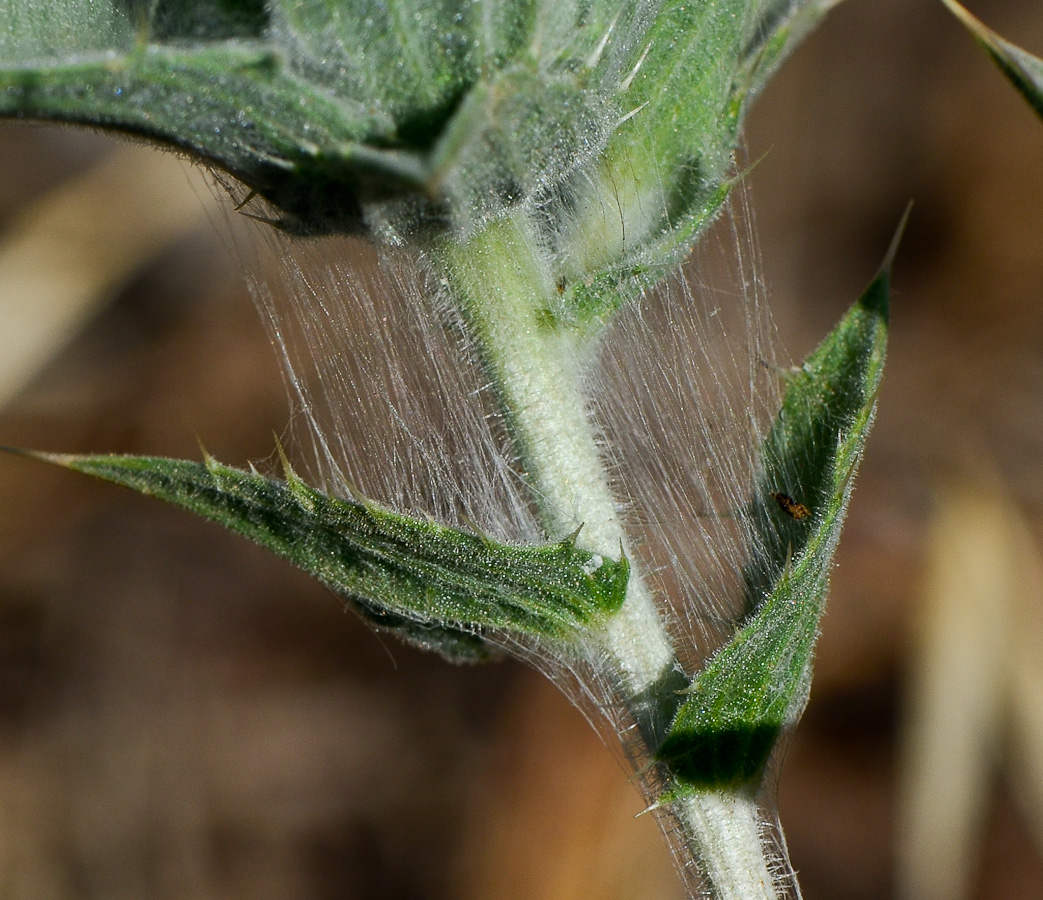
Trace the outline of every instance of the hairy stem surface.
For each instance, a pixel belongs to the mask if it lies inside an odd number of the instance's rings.
[[[597,448],[583,393],[583,349],[576,336],[555,322],[550,305],[555,289],[535,240],[520,218],[494,222],[462,247],[456,246],[445,253],[451,289],[460,303],[486,364],[548,534],[563,535],[581,528],[577,543],[586,549],[615,558],[628,551],[627,541]],[[604,641],[623,674],[628,692],[636,695],[655,683],[674,662],[674,652],[656,607],[636,567],[632,567],[625,604],[606,628]]]
[[[585,364],[590,360],[590,338],[559,322],[555,315],[556,288],[542,248],[521,214],[490,224],[465,242],[440,245],[435,254],[447,288],[464,313],[497,395],[548,534],[554,538],[582,528],[577,541],[583,548],[615,558],[621,553],[632,556],[598,449],[595,430],[590,420],[583,386]],[[677,800],[675,809],[688,840],[688,852],[698,860],[719,900],[771,900],[776,896],[760,837],[755,803],[744,798],[714,793]],[[639,571],[632,563],[626,601],[599,637],[614,662],[624,696],[640,722],[643,711],[638,709],[678,664],[665,624]]]

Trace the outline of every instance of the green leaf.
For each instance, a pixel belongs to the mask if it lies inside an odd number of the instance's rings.
[[[376,625],[398,631],[403,638],[456,659],[478,659],[489,654],[488,636],[566,641],[617,611],[624,600],[629,571],[626,558],[615,561],[576,547],[574,537],[546,545],[511,547],[477,535],[401,515],[366,500],[339,500],[308,487],[287,467],[285,482],[222,465],[208,456],[203,463],[154,457],[90,455],[80,456],[30,453],[29,455],[158,497],[226,527],[262,545],[320,580]]]
[[[826,0],[719,0],[696,3],[606,0],[270,0],[21,0],[0,6],[0,115],[90,124],[138,134],[172,145],[229,172],[275,206],[281,225],[298,230],[365,232],[407,239],[446,229],[467,233],[521,205],[537,213],[566,285],[615,273],[617,280],[660,276],[719,207],[744,104],[770,69],[825,10]]]
[[[809,689],[812,651],[827,593],[828,577],[855,473],[874,414],[886,346],[890,268],[898,240],[897,235],[883,267],[860,299],[831,334],[790,378],[780,414],[762,449],[762,469],[751,504],[758,558],[746,569],[750,611],[735,634],[695,676],[656,755],[675,779],[664,800],[701,790],[732,788],[757,782],[780,732],[797,721]]]
[[[1043,61],[1002,38],[976,18],[955,0],[942,0],[946,5],[960,20],[995,63],[1039,115],[1043,118]]]
[[[722,209],[734,179],[734,150],[747,106],[779,64],[837,0],[719,0],[715,2],[662,3],[622,67],[615,98],[620,117],[599,158],[583,174],[568,202],[572,214],[564,220],[558,241],[561,258],[557,280],[566,312],[581,321],[609,317],[616,307],[653,286],[686,256],[700,233]]]

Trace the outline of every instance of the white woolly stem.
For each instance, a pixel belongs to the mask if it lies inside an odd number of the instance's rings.
[[[537,245],[522,219],[497,220],[462,246],[447,247],[441,254],[453,283],[449,286],[464,311],[494,382],[511,433],[521,454],[526,478],[534,492],[549,536],[557,538],[581,528],[577,542],[585,548],[615,558],[622,552],[633,558],[605,474],[584,399],[581,353],[574,337],[549,320],[548,301],[556,292]],[[605,644],[622,669],[629,688],[635,695],[655,682],[676,660],[665,629],[636,565],[632,567],[626,602],[604,631]]]
[[[674,811],[690,838],[717,900],[777,900],[776,886],[767,864],[756,805],[753,799],[743,791],[730,792],[704,792],[676,801]]]
[[[585,354],[579,340],[552,319],[556,288],[539,245],[522,214],[490,224],[463,243],[447,242],[435,251],[450,293],[465,315],[489,373],[550,537],[558,538],[582,526],[577,542],[589,550],[614,557],[625,552],[632,563],[626,601],[601,634],[602,644],[616,662],[624,690],[636,702],[676,665],[676,655],[661,617],[633,559],[601,459],[587,409],[583,385]],[[760,839],[756,806],[742,796],[712,793],[677,801],[676,811],[687,834],[691,853],[698,857],[717,900],[772,900],[775,895]]]

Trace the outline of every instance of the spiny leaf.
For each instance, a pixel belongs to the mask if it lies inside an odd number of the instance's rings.
[[[975,39],[1039,115],[1043,118],[1043,61],[1004,39],[986,26],[955,0],[942,0],[967,28]]]
[[[853,479],[874,414],[886,346],[890,270],[898,235],[879,274],[829,337],[809,357],[791,379],[777,420],[762,449],[762,470],[752,502],[752,518],[759,536],[757,556],[762,558],[747,568],[747,589],[751,610],[735,635],[694,678],[656,757],[666,764],[675,781],[663,800],[706,789],[732,788],[756,782],[782,729],[796,722],[807,698],[812,651],[826,597],[829,571],[848,502]]]
[[[774,64],[829,4],[826,0],[716,0],[709,2],[590,0],[268,0],[21,0],[0,5],[0,116],[49,119],[123,130],[168,143],[233,174],[275,207],[282,225],[305,231],[359,231],[402,238],[450,228],[469,232],[512,208],[539,208],[548,246],[568,261],[561,274],[566,284],[670,264],[718,209],[744,104]],[[606,240],[605,210],[626,220],[627,244]]]
[[[454,658],[480,658],[489,652],[485,637],[494,632],[504,636],[569,641],[580,629],[599,623],[622,606],[630,568],[625,558],[615,561],[577,547],[572,537],[547,545],[511,547],[477,535],[402,515],[368,501],[339,499],[314,490],[287,468],[286,482],[225,466],[208,457],[203,463],[154,457],[90,455],[80,456],[33,453],[29,455],[155,496],[227,527],[280,555],[333,589],[373,623],[397,631],[405,638]]]

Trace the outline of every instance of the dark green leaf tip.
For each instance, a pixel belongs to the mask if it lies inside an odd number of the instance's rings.
[[[985,25],[955,0],[941,0],[951,12],[958,18],[1007,78],[1028,102],[1039,116],[1043,119],[1043,61],[1000,36]]]
[[[889,319],[890,287],[893,265],[905,233],[912,212],[913,204],[911,200],[906,206],[878,272],[859,300],[858,305],[867,312],[880,317],[886,323]]]
[[[29,458],[37,458],[37,454],[34,453],[23,448],[19,448],[7,445],[0,445],[0,452],[11,455]]]

